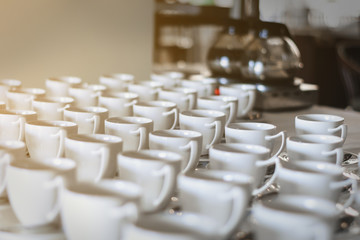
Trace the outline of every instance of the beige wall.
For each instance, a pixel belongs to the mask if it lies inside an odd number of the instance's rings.
[[[44,87],[44,81],[47,77],[69,75],[82,77],[84,81],[92,83],[98,82],[98,78],[101,74],[125,72],[134,74],[139,79],[146,79],[150,75],[152,64],[153,29],[153,0],[33,0],[29,1],[19,0],[0,0],[0,78],[13,78],[21,80],[24,86],[31,87]]]

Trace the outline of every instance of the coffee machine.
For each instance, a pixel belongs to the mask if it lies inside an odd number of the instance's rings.
[[[261,110],[279,110],[308,107],[317,102],[317,97],[318,89],[316,85],[309,84],[305,84],[303,80],[296,77],[297,72],[303,67],[300,52],[293,39],[288,29],[284,24],[272,22],[267,22],[260,20],[259,4],[259,0],[234,0],[233,8],[230,11],[230,16],[226,25],[209,51],[207,57],[207,65],[213,78],[217,79],[218,84],[223,85],[238,83],[255,84],[257,91],[255,108]]]

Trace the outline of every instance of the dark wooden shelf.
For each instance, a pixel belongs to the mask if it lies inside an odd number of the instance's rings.
[[[227,21],[229,14],[229,8],[224,8],[213,6],[197,6],[186,4],[172,4],[160,3],[156,3],[155,16],[155,22],[157,26],[170,25],[223,25]]]

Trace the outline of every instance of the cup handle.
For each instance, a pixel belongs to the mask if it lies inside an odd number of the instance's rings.
[[[116,219],[125,219],[131,222],[136,222],[139,218],[139,213],[138,206],[133,202],[125,202],[122,206],[116,207],[112,209],[111,210],[109,213],[110,217]]]
[[[186,173],[191,171],[195,169],[198,163],[198,158],[197,160],[198,152],[198,142],[194,140],[192,140],[187,144],[178,148],[181,150],[186,150],[190,149],[190,157],[187,165],[182,171],[182,173]]]
[[[347,124],[343,124],[337,127],[332,129],[328,129],[329,134],[330,133],[334,133],[339,131],[340,129],[341,133],[341,138],[343,139],[343,143],[347,137],[347,128],[348,128]]]
[[[23,141],[24,137],[24,129],[25,123],[26,121],[24,117],[20,116],[19,119],[13,122],[12,123],[12,124],[17,125],[19,125],[19,132],[18,141]]]
[[[196,97],[194,95],[190,94],[187,95],[187,96],[189,100],[189,110],[194,109],[195,109],[196,105]]]
[[[5,169],[6,168],[12,159],[12,156],[5,151],[4,150],[0,150],[1,157],[0,158],[1,160],[0,165],[5,165]],[[0,190],[0,194],[4,192],[6,188],[7,182],[7,171],[5,170],[3,175],[1,177],[0,182],[1,180]]]
[[[178,120],[177,122],[178,118],[178,110],[176,107],[171,110],[167,112],[163,112],[162,114],[163,116],[167,116],[173,114],[174,114],[174,122],[171,128],[169,129],[174,129],[176,127]]]
[[[278,170],[280,166],[280,161],[278,157],[273,157],[265,161],[258,161],[256,165],[259,167],[262,166],[267,166],[271,164],[275,163],[275,169],[273,174],[267,182],[262,186],[258,188],[253,190],[252,195],[255,196],[262,193],[268,188],[269,188],[271,184],[273,184],[278,175]]]
[[[60,192],[64,185],[64,179],[59,175],[58,174],[55,178],[50,181],[44,183],[44,188],[51,190],[55,188],[56,188],[57,192],[58,192],[57,195],[58,195],[54,204],[54,206],[50,212],[48,214],[47,212],[46,219],[50,222],[52,222],[58,215],[60,211],[62,203],[61,205],[61,203]]]
[[[52,137],[58,137],[59,139],[59,148],[57,153],[56,158],[59,158],[63,156],[64,154],[64,143],[66,136],[67,138],[67,133],[64,129],[60,129],[57,133],[52,135]]]
[[[255,91],[247,91],[249,99],[248,98],[248,103],[244,110],[241,111],[241,116],[243,116],[247,114],[253,107],[255,103],[256,93]]]
[[[227,121],[225,125],[227,126],[230,123],[235,119],[236,119],[237,111],[236,104],[234,102],[230,102],[225,105],[221,106],[221,109],[229,109],[229,115]]]
[[[341,165],[342,161],[343,163],[344,152],[343,154],[343,149],[341,148],[337,148],[331,151],[323,151],[321,154],[325,156],[327,156],[336,155],[336,165]]]
[[[124,107],[130,107],[134,105],[139,101],[136,100],[132,100],[131,102],[127,103],[124,104]]]
[[[62,112],[66,109],[70,107],[70,104],[66,104],[64,107],[60,108],[57,109],[57,112]]]
[[[155,172],[155,175],[159,176],[163,175],[164,177],[164,182],[162,188],[158,197],[154,200],[153,205],[157,210],[166,200],[166,199],[170,199],[171,195],[174,185],[176,182],[176,173],[174,167],[167,165],[166,165],[159,170]]]
[[[140,135],[140,139],[139,144],[137,150],[138,151],[142,150],[140,149],[145,149],[145,142],[147,134],[145,133],[147,132],[145,127],[141,127],[136,130],[132,131],[130,131],[130,134],[136,135]]]
[[[330,183],[330,188],[332,189],[336,189],[341,188],[345,186],[351,185],[352,190],[349,197],[346,201],[342,206],[341,208],[341,212],[345,210],[348,207],[354,202],[357,189],[357,180],[355,179],[346,179],[346,180],[335,182]]]
[[[246,208],[248,202],[246,200],[245,202],[243,191],[238,187],[232,187],[232,188],[229,192],[227,197],[231,198],[232,202],[232,209],[231,214],[229,218],[225,224],[219,230],[221,236],[228,235],[233,232],[233,231],[240,223],[242,219],[246,212],[246,211],[243,210]]]
[[[105,147],[102,147],[97,150],[93,150],[92,153],[93,154],[100,155],[100,167],[98,175],[95,179],[95,182],[99,182],[100,180],[104,178],[106,170],[108,167],[109,163],[108,159],[109,159],[110,152],[109,148]]]
[[[206,127],[210,128],[214,126],[215,126],[215,132],[214,137],[211,142],[211,143],[206,145],[206,149],[208,149],[217,142],[219,141],[222,136],[221,135],[221,121],[217,120],[211,123],[206,123],[205,126]]]
[[[94,116],[85,120],[85,121],[89,122],[93,122],[93,126],[94,124],[92,134],[98,133],[99,132],[100,122],[100,116],[98,115],[92,115]]]
[[[270,136],[265,136],[265,140],[269,141],[279,137],[281,137],[281,145],[278,150],[274,155],[275,156],[277,156],[284,150],[285,146],[286,136],[286,132],[284,131],[282,131],[277,134]]]

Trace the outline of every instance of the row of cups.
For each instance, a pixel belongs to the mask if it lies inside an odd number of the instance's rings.
[[[127,232],[127,239],[148,239],[151,232],[156,233],[156,238],[163,239],[178,235],[180,239],[209,239],[210,235],[226,239],[243,217],[251,192],[252,182],[248,176],[244,178],[246,189],[237,187],[229,192],[232,186],[224,183],[203,183],[203,177],[193,175],[201,154],[208,154],[210,147],[220,141],[224,133],[226,116],[224,112],[202,109],[190,110],[189,116],[180,114],[178,119],[186,126],[181,129],[163,130],[164,124],[160,122],[160,129],[154,129],[156,116],[163,114],[147,108],[143,113],[151,113],[152,118],[135,116],[119,117],[81,117],[82,112],[91,112],[87,108],[98,109],[92,112],[101,112],[97,106],[68,106],[68,101],[54,110],[43,106],[56,101],[44,96],[33,97],[30,102],[23,98],[18,102],[31,103],[31,110],[24,106],[17,107],[11,96],[13,92],[22,93],[27,90],[17,88],[6,91],[7,109],[2,110],[0,117],[4,118],[2,129],[7,132],[1,140],[3,154],[1,158],[3,174],[1,188],[2,197],[7,197],[16,216],[24,227],[46,226],[60,221],[67,239],[119,239],[124,232],[122,226],[133,223]],[[178,218],[160,211],[170,204],[171,196],[179,195],[183,217],[180,222]],[[51,113],[62,113],[65,120],[38,120],[42,108],[44,116],[51,116]],[[61,99],[70,99],[61,92],[61,84],[65,81],[57,79],[53,92],[61,95]],[[222,197],[214,201],[208,201],[208,196],[218,190]],[[204,229],[200,226],[188,226],[191,221],[208,223],[208,227]],[[207,215],[209,209],[214,209],[218,205],[219,210]],[[49,86],[50,79],[47,83],[47,95],[51,92]],[[94,127],[97,122],[103,123],[103,127]],[[39,104],[35,101],[46,98],[48,99]],[[235,210],[228,203],[236,202]],[[199,187],[205,189],[201,193],[195,190]],[[68,93],[72,87],[66,83]],[[92,127],[83,127],[87,123],[91,123]],[[125,132],[125,136],[119,137],[120,132]],[[70,82],[76,82],[77,78],[71,78]],[[26,157],[26,150],[30,154],[30,159]],[[215,231],[218,227],[222,227],[221,231]],[[194,208],[195,200],[199,206]],[[147,224],[153,225],[150,229]],[[71,111],[78,113],[72,115]]]
[[[348,178],[343,175],[342,161],[344,156],[343,147],[347,134],[347,127],[342,117],[328,114],[303,114],[295,117],[295,125],[296,135],[288,137],[286,143],[287,158],[280,163],[275,182],[279,186],[278,195],[270,200],[259,202],[253,205],[252,210],[253,231],[256,235],[256,239],[334,239],[339,219],[349,206],[354,207],[358,193],[357,179]],[[346,191],[343,189],[351,189]]]
[[[96,166],[87,166],[83,176],[90,176],[97,181],[96,186],[89,184],[63,184],[73,182],[73,180],[63,180],[53,177],[49,184],[55,192],[56,186],[62,186],[60,206],[51,204],[47,211],[38,206],[36,213],[42,212],[57,217],[55,209],[59,209],[65,233],[69,239],[96,239],[103,238],[112,239],[124,232],[118,226],[121,221],[136,222],[126,231],[129,239],[146,239],[145,232],[155,239],[169,239],[169,235],[175,239],[226,239],[235,231],[243,220],[251,197],[263,192],[279,175],[282,165],[276,156],[286,148],[290,151],[289,144],[292,137],[287,138],[285,143],[285,132],[276,133],[276,127],[270,124],[245,122],[225,124],[224,113],[208,110],[191,110],[195,116],[188,121],[189,126],[194,125],[193,129],[181,128],[181,113],[180,117],[180,130],[156,130],[148,133],[150,150],[140,150],[140,138],[132,145],[135,149],[114,155],[116,164],[112,169],[118,171],[118,178],[106,182],[99,173],[98,169],[105,169],[99,160]],[[71,160],[77,159],[77,154],[90,154],[100,159],[110,155],[108,151],[90,144],[100,140],[117,138],[115,136],[96,134],[77,134],[72,136],[58,130],[49,134],[55,139],[65,138],[63,146],[55,148],[57,154],[63,148],[66,156],[71,159],[54,159],[34,163],[34,168],[29,158],[23,163],[31,169],[37,169],[45,164],[47,169],[57,165],[74,170]],[[182,214],[170,214],[157,211],[168,205],[170,197],[177,193]],[[194,170],[200,155],[209,153],[209,168]],[[204,112],[220,114],[223,118],[217,125],[215,121],[201,122]],[[275,173],[267,183],[263,182],[267,166],[276,163]],[[93,195],[104,195],[107,200],[110,195],[118,200],[110,201],[108,206],[99,198],[91,201]],[[49,139],[34,147],[46,152],[52,148],[45,146]],[[215,128],[221,124],[222,131],[218,140],[214,142]],[[277,137],[281,138],[281,146],[275,152],[272,146]],[[26,197],[13,197],[9,195],[13,210],[17,198],[19,202]],[[128,187],[129,182],[135,182],[139,189],[138,194],[142,197],[134,197],[136,186]],[[206,125],[212,129],[208,135],[199,132]],[[95,214],[100,214],[105,224],[100,226]],[[75,170],[76,179],[79,175],[80,164],[77,160]],[[90,142],[88,147],[79,146],[76,141]],[[291,205],[291,198],[281,197],[282,201]],[[135,128],[133,136],[140,136],[142,131]],[[122,137],[123,150],[129,137]],[[114,218],[109,218],[107,209],[111,209]],[[219,143],[224,133],[226,143]],[[190,149],[197,149],[202,146],[195,155]],[[92,159],[87,156],[82,155],[79,159]],[[345,141],[346,131],[342,136],[342,143]],[[189,139],[200,139],[204,143],[199,144],[199,140],[192,141]],[[290,160],[301,160],[289,155]],[[25,181],[30,184],[32,176]],[[187,152],[187,157],[178,155]],[[140,208],[141,217],[136,217]],[[319,156],[312,154],[311,160]],[[92,202],[92,207],[84,202]],[[297,137],[306,135],[300,132]],[[19,214],[28,212],[22,209]],[[187,173],[178,175],[182,170]],[[121,118],[115,118],[118,124]],[[192,155],[196,161],[190,161]],[[41,133],[38,128],[34,133]],[[195,137],[186,139],[188,135]],[[50,159],[49,156],[40,159]],[[131,201],[126,198],[131,195]],[[189,159],[187,163],[182,159]],[[52,176],[59,176],[58,172]],[[85,212],[87,217],[83,221]],[[308,122],[306,126],[313,125]],[[171,141],[178,138],[182,140]],[[46,181],[37,179],[42,183]],[[9,169],[13,167],[11,162]],[[8,183],[11,189],[15,189]],[[41,205],[47,205],[40,201]]]
[[[270,149],[262,146],[246,143],[238,143],[234,137],[245,135],[241,133],[227,139],[225,143],[214,144],[209,151],[209,169],[199,169],[180,176],[181,156],[171,152],[155,150],[146,150],[125,152],[117,156],[119,179],[105,180],[98,181],[96,186],[87,184],[63,185],[60,210],[64,229],[69,239],[87,238],[104,236],[110,238],[126,232],[130,239],[136,239],[146,233],[155,231],[157,235],[182,239],[226,239],[237,229],[244,218],[252,196],[262,192],[270,182],[265,183],[263,190],[256,189],[262,182],[267,166],[276,161],[280,173],[272,175],[278,177],[281,194],[277,200],[253,207],[253,214],[257,221],[257,239],[269,239],[269,230],[273,234],[290,234],[287,227],[294,226],[303,228],[313,223],[316,228],[304,232],[301,239],[311,239],[319,234],[318,229],[327,230],[322,233],[331,236],[334,221],[340,212],[334,205],[342,186],[352,183],[351,181],[340,181],[342,169],[334,163],[307,161],[292,158],[289,162],[294,168],[280,164],[278,159],[270,154]],[[138,192],[141,212],[156,212],[151,214],[142,214],[136,222],[137,211],[136,204],[124,204],[124,200],[117,195],[113,197],[119,201],[123,201],[117,211],[112,204],[104,206],[98,195],[104,194],[108,200],[108,194],[118,191],[117,194],[134,194],[136,187],[123,187],[130,181],[142,186],[148,194]],[[26,214],[29,204],[29,197],[11,197],[14,191],[11,181],[16,182],[15,187],[31,183],[33,177],[27,178],[16,175],[12,178],[8,177],[10,199],[15,211],[17,204],[15,199],[27,199],[26,206],[18,214]],[[160,209],[168,205],[170,197],[177,192],[181,209],[181,216],[156,211],[155,205]],[[272,124],[243,122],[230,124],[227,129],[233,127],[233,131],[241,131],[241,124],[250,133],[259,131],[260,126],[269,128]],[[272,215],[286,212],[289,216],[280,219],[295,218],[297,221],[289,221],[284,225],[271,226],[278,221],[271,221]],[[29,169],[39,170],[39,162],[33,163],[28,159],[22,162],[17,160],[11,163],[9,169],[35,164]],[[64,164],[72,169],[75,164],[69,164],[69,159],[54,159],[45,161],[40,164]],[[120,228],[111,227],[119,221],[136,221],[126,231]],[[56,172],[48,185],[54,187],[60,184]],[[37,213],[47,205],[36,199],[38,206]],[[154,180],[154,175],[169,180],[168,185],[160,180]],[[107,206],[115,213],[111,219],[104,213],[108,213]],[[162,130],[157,133],[175,133],[182,130]],[[298,183],[297,187],[279,179],[286,179]],[[101,216],[108,227],[97,225]],[[271,134],[264,134],[262,140],[274,138]],[[7,176],[12,176],[14,170],[9,170]],[[281,137],[284,143],[284,132],[279,132]],[[152,199],[147,206],[144,199]],[[31,196],[41,196],[46,199],[42,194],[38,193]],[[84,211],[89,222],[80,219],[84,219]],[[94,231],[85,231],[85,226]],[[18,179],[25,179],[22,183],[18,183]],[[14,172],[25,173],[23,169]],[[35,179],[43,184],[45,180]],[[282,152],[283,144],[277,152]],[[89,206],[84,201],[94,204]],[[93,137],[96,135],[88,135],[85,137]],[[93,147],[82,151],[90,151]],[[161,203],[160,199],[168,200]],[[327,222],[320,221],[323,217]],[[326,199],[329,195],[332,201]],[[95,195],[96,200],[91,199]],[[249,130],[251,124],[253,129]]]

